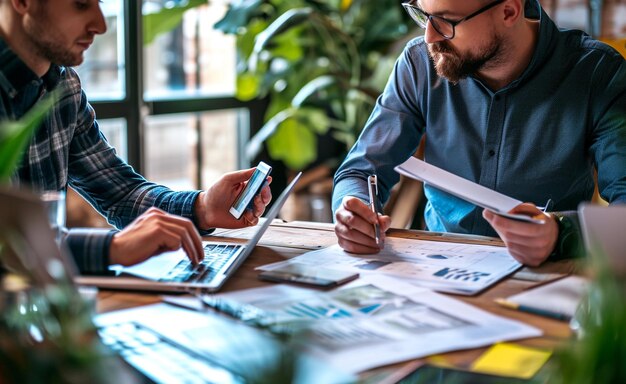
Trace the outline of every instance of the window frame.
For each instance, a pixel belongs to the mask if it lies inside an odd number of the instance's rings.
[[[143,38],[142,9],[143,1],[123,1],[123,26],[122,30],[124,42],[124,84],[125,96],[120,100],[102,100],[90,101],[99,119],[123,118],[126,122],[126,135],[128,163],[140,173],[145,172],[144,120],[148,116],[153,116],[182,113],[200,114],[205,112],[236,109],[243,111],[238,118],[237,137],[237,168],[247,168],[251,165],[245,154],[245,146],[252,132],[258,131],[262,125],[265,103],[261,100],[241,101],[232,96],[196,96],[164,98],[150,100],[144,99],[143,68]],[[196,152],[197,172],[193,181],[196,188],[203,186],[202,173],[202,153],[201,126],[199,122],[195,128],[198,135]]]

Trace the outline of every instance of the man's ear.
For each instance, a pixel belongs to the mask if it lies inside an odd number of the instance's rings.
[[[516,23],[519,19],[523,17],[524,13],[523,0],[508,0],[503,3],[503,18],[502,20],[505,26],[509,27]]]
[[[10,0],[11,4],[15,11],[21,15],[23,15],[27,13],[33,5],[32,3],[38,0]]]

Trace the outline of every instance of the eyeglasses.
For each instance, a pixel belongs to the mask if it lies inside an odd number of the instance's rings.
[[[411,0],[410,2],[401,4],[413,20],[422,28],[426,29],[429,21],[436,31],[447,40],[453,39],[455,35],[455,27],[459,24],[472,18],[504,2],[506,0],[497,0],[481,8],[475,12],[459,20],[454,21],[441,17],[442,16],[430,15],[415,5],[418,0]]]

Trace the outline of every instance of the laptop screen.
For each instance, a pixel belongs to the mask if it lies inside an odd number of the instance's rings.
[[[626,205],[612,205],[607,207],[585,203],[579,207],[579,216],[586,248],[589,256],[596,257],[600,255],[604,257],[611,268],[622,273],[626,273],[626,235],[624,237],[626,225]]]

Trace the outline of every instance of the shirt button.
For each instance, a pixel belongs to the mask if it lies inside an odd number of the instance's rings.
[[[493,157],[495,155],[495,151],[493,150],[489,150],[488,154],[489,154],[490,157]]]

